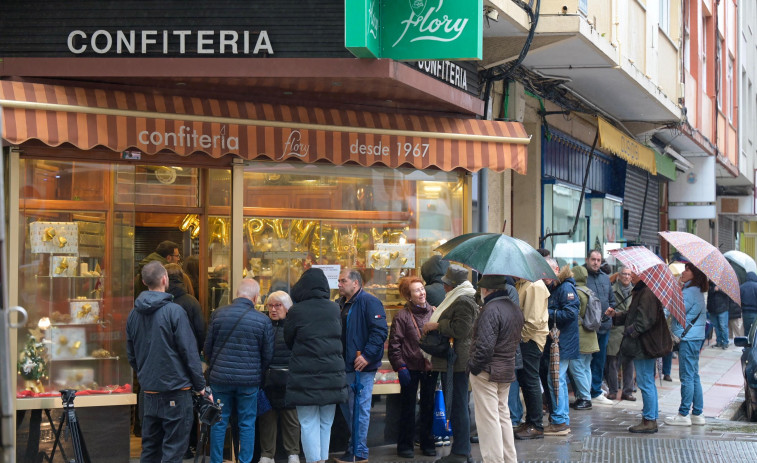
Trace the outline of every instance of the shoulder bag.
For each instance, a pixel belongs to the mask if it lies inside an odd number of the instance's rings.
[[[413,314],[412,315],[412,311],[408,308],[408,312],[413,323],[415,327],[419,337],[419,343],[423,336],[420,330]],[[424,356],[424,363],[425,371],[430,371],[431,369],[431,365],[430,361],[426,358]]]
[[[659,306],[657,319],[654,325],[648,330],[639,336],[642,348],[645,355],[650,358],[655,358],[664,357],[672,351],[673,347],[673,343],[670,330],[668,326],[662,309]]]

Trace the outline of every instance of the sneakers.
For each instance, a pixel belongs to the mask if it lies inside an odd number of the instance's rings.
[[[351,463],[355,462],[362,463],[368,463],[369,459],[357,456],[352,457],[354,456],[350,451],[344,453],[341,457],[334,459],[339,463]]]
[[[300,463],[300,459],[299,455],[294,455],[294,454],[288,456],[288,463]]]
[[[642,417],[642,422],[639,424],[628,428],[628,431],[632,433],[654,433],[658,432],[658,428],[656,420],[648,420]]]
[[[615,403],[611,400],[604,396],[606,395],[601,394],[601,395],[592,398],[591,401],[592,404],[603,405],[612,405]]]
[[[693,425],[705,425],[706,423],[705,417],[702,415],[696,415],[692,414],[688,417],[690,417],[691,423]]]
[[[566,435],[570,433],[570,429],[568,425],[564,423],[559,424],[551,424],[544,428],[543,435],[546,436],[562,436]]]
[[[258,463],[274,463],[274,459],[273,458],[265,457],[261,457]],[[299,456],[296,461],[299,462]],[[288,463],[292,463],[291,459]]]
[[[576,410],[590,410],[592,407],[592,403],[590,400],[584,399],[578,399],[573,403],[573,408]]]
[[[520,426],[516,432],[514,433],[514,437],[519,440],[523,440],[540,439],[544,437],[544,432],[538,429],[534,426],[530,424],[523,425],[525,426]]]
[[[692,421],[689,416],[684,416],[680,414],[676,414],[678,415],[664,418],[664,423],[671,426],[692,426]]]

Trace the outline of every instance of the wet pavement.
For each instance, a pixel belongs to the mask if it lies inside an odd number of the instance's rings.
[[[735,421],[742,418],[743,384],[740,362],[741,349],[732,347],[726,351],[705,346],[700,357],[700,374],[704,395],[704,414],[708,420],[705,426],[680,427],[662,424],[664,417],[676,414],[680,399],[680,384],[678,380],[677,360],[673,360],[672,383],[657,380],[660,412],[659,432],[651,435],[638,435],[627,433],[627,427],[640,422],[641,393],[636,393],[637,402],[614,401],[613,405],[594,405],[592,410],[580,411],[571,410],[571,433],[566,436],[515,442],[519,462],[682,462],[732,463],[757,461],[757,423]],[[433,462],[435,458],[418,455],[413,460],[396,457],[396,445],[371,446],[370,461],[376,463],[420,461]],[[474,461],[481,461],[478,445],[473,444],[471,455]],[[449,453],[449,447],[437,447],[439,457]],[[338,457],[342,453],[333,453],[331,457]]]

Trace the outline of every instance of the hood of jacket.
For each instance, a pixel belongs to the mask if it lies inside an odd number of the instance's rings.
[[[427,286],[433,283],[442,283],[441,279],[445,274],[451,262],[443,260],[440,255],[434,255],[424,263],[421,268],[421,275]]]
[[[757,273],[753,272],[748,272],[747,275],[747,281],[757,282]]]
[[[174,299],[180,298],[187,293],[186,287],[181,276],[177,275],[169,277],[169,285],[166,292],[172,295]]]
[[[564,265],[560,270],[557,276],[558,277],[558,281],[561,283],[570,278],[573,278],[573,274],[569,265]]]
[[[586,267],[582,266],[577,266],[572,268],[573,276],[577,285],[582,286],[586,286],[589,271]]]
[[[292,300],[296,303],[310,299],[328,299],[330,295],[328,280],[321,269],[312,268],[305,271],[292,288],[291,293]]]
[[[155,291],[144,291],[136,298],[133,309],[142,314],[151,314],[168,303],[173,301],[173,297],[170,293]]]
[[[152,252],[141,260],[138,265],[140,269],[146,265],[146,264],[151,262],[154,261],[158,261],[162,263],[163,265],[167,264],[167,260],[162,256],[156,252]]]

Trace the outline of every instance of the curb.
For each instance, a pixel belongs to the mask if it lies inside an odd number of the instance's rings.
[[[716,418],[721,420],[736,421],[747,421],[743,410],[743,404],[745,399],[743,387],[738,395],[728,404]]]

